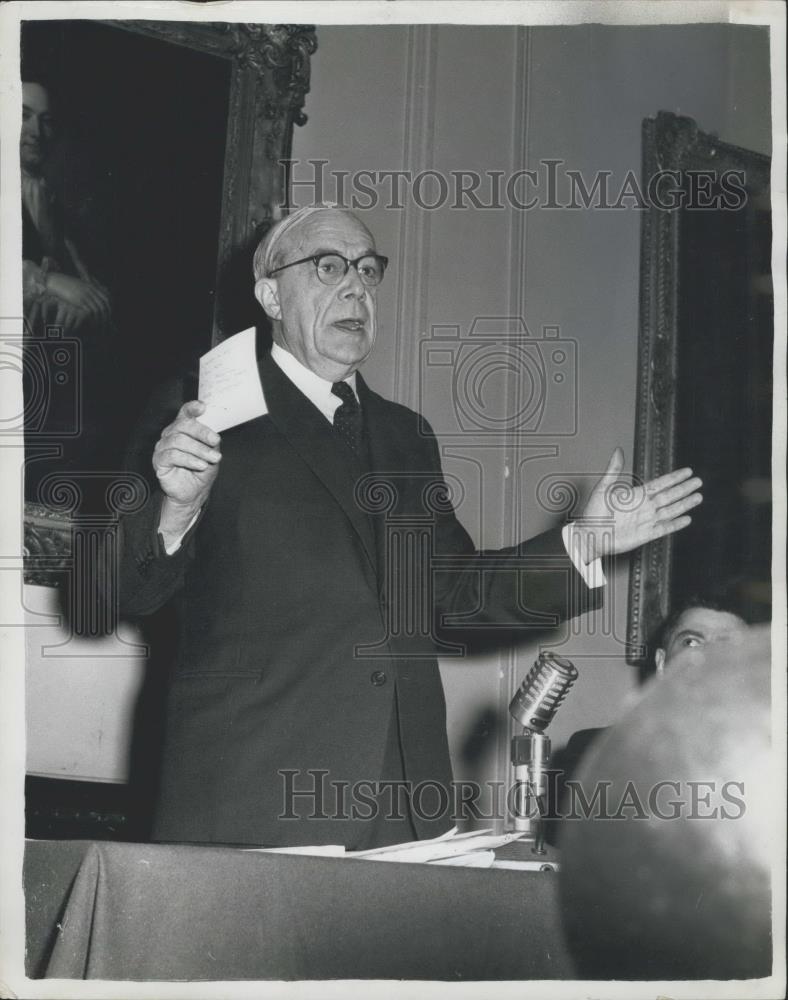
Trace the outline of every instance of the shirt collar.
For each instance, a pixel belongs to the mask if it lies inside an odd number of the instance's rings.
[[[286,349],[275,343],[270,351],[272,359],[290,380],[320,411],[332,424],[335,411],[341,404],[341,399],[332,393],[332,383],[317,375],[301,363]],[[344,380],[352,389],[358,399],[355,371]]]

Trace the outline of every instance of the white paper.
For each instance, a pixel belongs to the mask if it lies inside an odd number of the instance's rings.
[[[494,851],[490,850],[488,851],[479,851],[436,860],[429,862],[431,865],[482,868],[492,868],[495,857]]]
[[[352,859],[414,863],[452,864],[465,867],[491,867],[495,859],[494,850],[521,838],[523,833],[492,834],[490,830],[472,831],[460,834],[455,827],[433,839],[399,843],[362,851],[346,851],[342,845],[323,845],[244,849],[251,852],[311,855]]]
[[[434,838],[417,841],[395,843],[384,847],[370,849],[362,851],[348,852],[348,856],[356,858],[366,858],[381,854],[396,852],[440,844],[448,840],[465,838],[469,834],[458,834],[456,825],[450,830]],[[481,831],[487,834],[491,831]]]
[[[395,845],[380,849],[353,853],[348,852],[347,857],[357,859],[393,862],[426,863],[468,855],[477,852],[489,852],[521,838],[523,833],[492,834],[488,831],[473,831],[465,834],[447,835],[428,841],[417,841],[405,844]]]
[[[269,848],[255,848],[243,849],[247,852],[252,853],[273,853],[329,857],[341,857],[345,856],[345,849],[343,845],[315,845],[313,846],[300,846]]]
[[[198,420],[218,432],[229,429],[268,412],[257,368],[255,328],[250,328],[227,339],[201,357],[199,367],[199,398],[208,407]]]

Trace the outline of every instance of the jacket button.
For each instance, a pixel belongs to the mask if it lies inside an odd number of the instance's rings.
[[[384,685],[387,681],[387,676],[385,672],[381,670],[372,673],[370,678],[372,685],[376,686],[380,686]]]

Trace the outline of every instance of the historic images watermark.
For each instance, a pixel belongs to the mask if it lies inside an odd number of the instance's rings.
[[[452,822],[505,820],[516,817],[574,821],[589,820],[659,820],[738,820],[746,814],[745,783],[741,781],[666,779],[649,784],[632,780],[626,782],[603,780],[587,784],[568,778],[559,789],[563,771],[546,770],[547,788],[542,796],[526,783],[452,781],[449,786],[428,779],[420,782],[367,780],[349,782],[328,778],[329,770],[319,769],[279,769],[281,796],[280,820],[300,819],[349,821],[400,820],[410,815],[424,821],[448,820]]]
[[[535,168],[508,172],[501,170],[400,170],[360,169],[352,171],[329,169],[329,159],[288,159],[279,161],[288,174],[293,198],[301,204],[330,203],[356,211],[376,209],[403,210],[409,205],[429,212],[447,208],[460,211],[543,210],[643,210],[654,208],[667,212],[679,209],[736,211],[747,203],[744,170],[660,170],[644,182],[633,169],[622,175],[603,169],[589,176],[568,166],[562,158],[540,160]]]

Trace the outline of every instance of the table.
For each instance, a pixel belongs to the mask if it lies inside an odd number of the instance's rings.
[[[24,874],[26,902],[28,976],[128,980],[422,979],[443,981],[573,979],[573,970],[560,927],[556,873],[454,868],[345,859],[252,853],[230,848],[81,841],[27,841]]]

